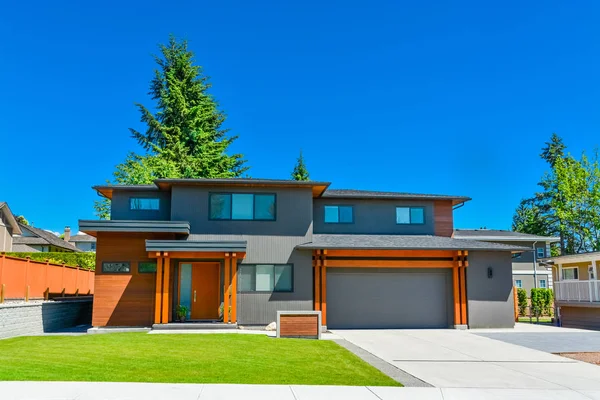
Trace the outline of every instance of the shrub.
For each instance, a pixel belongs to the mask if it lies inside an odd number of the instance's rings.
[[[553,293],[552,289],[539,289],[543,292],[541,292],[542,296],[542,305],[544,314],[549,315],[547,316],[552,316],[553,312]]]
[[[551,289],[543,288],[539,288],[535,289],[531,289],[531,301],[532,315],[538,317],[542,315],[550,315],[551,317],[552,311],[553,293]]]
[[[518,298],[518,302],[519,314],[524,316],[528,304],[527,299],[528,301],[526,289],[518,288],[517,293]]]
[[[6,252],[7,256],[23,258],[30,257],[31,260],[40,261],[44,261],[49,260],[51,263],[60,264],[64,263],[70,266],[79,266],[86,269],[95,270],[96,258],[96,254],[92,252]]]

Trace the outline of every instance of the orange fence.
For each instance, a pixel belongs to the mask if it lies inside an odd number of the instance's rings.
[[[47,298],[51,294],[85,295],[94,293],[94,271],[63,264],[53,264],[47,261],[43,262],[7,256],[0,252],[0,303],[6,298],[16,299]]]

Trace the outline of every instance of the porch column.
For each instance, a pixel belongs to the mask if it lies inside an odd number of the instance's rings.
[[[460,325],[461,323],[460,300],[459,279],[458,266],[452,268],[453,279],[453,288],[454,310],[454,325]]]
[[[232,253],[231,264],[232,271],[231,292],[231,323],[237,323],[237,264],[236,253]]]
[[[161,324],[161,315],[162,293],[162,282],[163,262],[163,258],[159,255],[162,253],[158,252],[156,253],[157,259],[156,284],[155,291],[155,307],[154,324]]]
[[[314,254],[314,310],[319,312],[320,308],[320,272],[321,268],[320,267],[321,263],[320,256],[320,250],[316,250]]]
[[[163,283],[162,306],[162,323],[169,323],[169,308],[170,286],[170,258],[168,252],[164,252],[163,263],[163,268],[164,274]]]
[[[461,304],[462,325],[468,325],[467,310],[466,285],[466,269],[468,266],[468,251],[464,251],[463,254],[464,256],[462,261],[462,265],[460,277]]]
[[[225,253],[224,262],[224,296],[223,319],[223,323],[229,323],[229,309],[230,305],[229,300],[229,292],[230,270],[230,265],[231,261],[230,257],[230,253]]]
[[[326,258],[327,250],[322,250],[322,265],[321,272],[322,270],[321,285],[322,288],[321,309],[322,325],[327,326],[327,297],[326,293],[327,283],[327,262]]]

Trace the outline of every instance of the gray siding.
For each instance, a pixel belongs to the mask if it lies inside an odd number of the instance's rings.
[[[528,270],[533,271],[534,267],[534,255],[533,250],[521,253],[520,257],[512,259],[513,269],[516,270]],[[504,244],[514,245],[526,247],[533,249],[534,242],[501,242]],[[541,248],[546,249],[546,242],[538,242],[536,245],[536,252],[537,248]],[[538,270],[542,270],[545,271],[545,268],[538,266]]]
[[[152,190],[144,191],[136,190],[134,191],[114,191],[111,203],[111,220],[158,220],[165,221],[170,219],[171,211],[171,192]],[[130,210],[130,197],[153,198],[160,198],[160,209],[156,211],[150,210]]]
[[[511,257],[510,252],[495,252],[471,251],[469,255],[469,265],[466,269],[467,276],[468,323],[470,328],[509,328],[514,326],[514,308]],[[493,278],[488,278],[488,267],[493,268]]]
[[[435,230],[434,221],[434,212],[433,201],[381,200],[349,199],[338,199],[322,198],[314,200],[314,233],[336,234],[395,234],[418,235],[433,235]],[[324,222],[324,205],[353,205],[354,223],[334,224]],[[396,206],[416,206],[425,208],[425,223],[417,225],[396,224]]]
[[[313,310],[312,252],[295,250],[296,245],[308,242],[312,239],[312,189],[282,189],[238,188],[234,189],[176,186],[172,190],[172,220],[180,220],[189,221],[194,240],[247,240],[247,254],[240,264],[280,264],[289,263],[294,265],[294,291],[290,293],[238,293],[238,324],[243,325],[265,325],[276,320],[277,310]],[[246,193],[276,193],[276,221],[209,221],[209,196],[210,192]]]
[[[517,275],[513,275],[513,284],[515,284],[516,280],[521,280],[522,286],[527,292],[528,296],[530,296],[530,292],[534,285],[534,279],[533,274],[529,275],[524,275],[521,274]],[[546,283],[546,288],[549,288],[549,282],[551,275],[538,275],[537,278],[538,283],[537,287],[540,288],[540,281],[545,279]]]
[[[12,236],[8,227],[3,225],[0,221],[0,251],[7,252],[13,251],[12,250],[12,240],[13,242]]]

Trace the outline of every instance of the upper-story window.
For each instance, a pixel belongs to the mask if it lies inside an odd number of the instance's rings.
[[[130,200],[130,210],[159,210],[160,204],[160,200],[157,198],[143,198],[131,197]]]
[[[544,258],[545,256],[545,249],[543,248],[537,248],[537,257],[540,258]]]
[[[425,212],[424,207],[396,207],[396,224],[424,224],[425,220],[424,216]]]
[[[324,223],[353,223],[353,206],[333,206],[326,205],[324,208]]]
[[[209,218],[212,220],[251,220],[274,221],[276,217],[276,198],[275,194],[258,194],[236,193],[210,193],[210,203]]]

